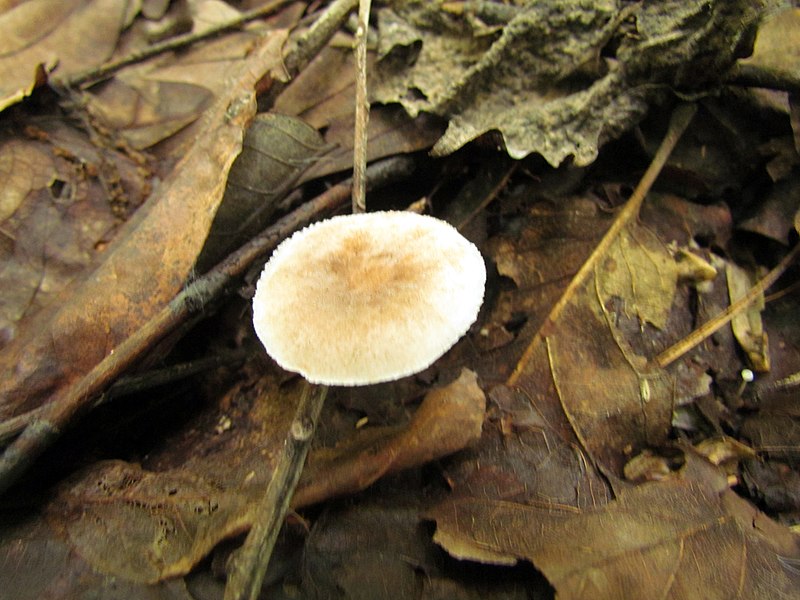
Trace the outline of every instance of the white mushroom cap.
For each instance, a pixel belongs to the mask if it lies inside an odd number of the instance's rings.
[[[335,217],[310,226],[294,234],[277,247],[259,279],[253,304],[255,330],[267,351],[282,368],[302,374],[309,382],[333,385],[362,385],[398,379],[428,367],[464,335],[476,318],[483,300],[486,273],[481,253],[452,226],[436,218],[405,212],[376,212]]]

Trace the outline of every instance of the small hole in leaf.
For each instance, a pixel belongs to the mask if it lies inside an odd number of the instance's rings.
[[[57,199],[67,197],[69,196],[69,184],[61,179],[56,179],[51,182],[50,186],[50,192],[52,197]]]

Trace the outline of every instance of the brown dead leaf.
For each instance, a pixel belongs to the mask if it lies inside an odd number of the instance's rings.
[[[548,398],[536,404],[555,430],[565,418],[586,451],[600,464],[620,475],[630,449],[659,443],[664,440],[671,421],[673,394],[671,377],[650,371],[640,348],[643,326],[649,322],[662,329],[666,327],[679,279],[679,268],[671,253],[654,232],[638,224],[632,224],[621,233],[596,271],[594,279],[580,289],[557,322],[549,325],[544,335],[546,350],[523,357],[511,382],[531,398]],[[499,273],[510,276],[526,292],[524,302],[546,307],[543,301],[562,291],[566,281],[559,274],[570,268],[576,270],[603,229],[602,221],[592,218],[599,211],[592,202],[576,200],[556,209],[553,215],[540,214],[548,205],[539,206],[533,214],[538,217],[516,239],[502,240],[495,248]],[[533,367],[528,362],[546,361]]]
[[[324,142],[317,130],[298,119],[270,112],[256,115],[245,135],[242,152],[232,165],[223,199],[215,216],[206,241],[196,264],[197,272],[203,272],[214,265],[231,251],[245,242],[264,228],[279,210],[279,203],[296,184],[305,171],[320,160],[331,149]]]
[[[247,529],[254,510],[269,480],[301,390],[300,384],[279,388],[273,375],[266,375],[253,382],[241,381],[218,399],[220,404],[198,422],[189,424],[181,434],[165,441],[144,467],[121,461],[99,461],[59,485],[57,496],[44,509],[48,522],[56,532],[63,532],[73,549],[97,571],[131,581],[152,583],[168,577],[187,573],[221,541]],[[229,426],[221,430],[217,427],[222,418]]]
[[[276,32],[265,40],[229,79],[229,92],[218,101],[205,117],[203,133],[149,201],[126,226],[95,271],[65,292],[61,301],[26,324],[25,330],[0,353],[0,370],[5,374],[0,389],[0,413],[6,416],[35,407],[55,389],[75,379],[91,368],[167,303],[183,285],[203,243],[223,192],[228,170],[240,150],[244,127],[254,113],[253,90],[256,82],[278,59],[285,32]]]
[[[30,93],[40,76],[36,72],[42,67],[48,71],[55,69],[59,76],[100,64],[110,56],[116,45],[126,12],[127,0],[66,0],[55,3],[40,1],[25,2],[11,8],[0,15],[0,101],[0,110],[17,102]]]
[[[664,443],[670,426],[673,406],[673,379],[665,373],[651,372],[647,367],[647,358],[636,353],[625,339],[625,334],[614,326],[615,312],[598,304],[592,294],[595,282],[590,282],[566,308],[546,338],[547,357],[559,404],[581,443],[596,463],[620,476],[629,450]],[[523,376],[518,381],[518,385],[530,385],[530,381]]]
[[[642,327],[648,323],[662,330],[666,327],[669,314],[673,304],[680,272],[678,264],[664,244],[652,230],[635,223],[624,230],[609,250],[604,264],[597,274],[597,284],[599,301],[608,306],[617,298],[623,302],[621,310],[631,317],[635,315]]]
[[[14,515],[12,527],[0,542],[0,553],[4,558],[0,571],[3,586],[0,596],[5,600],[41,600],[45,598],[123,598],[127,600],[155,600],[163,598],[173,600],[195,600],[182,579],[175,579],[157,584],[139,584],[97,572],[70,548],[68,541],[54,536],[50,527],[41,519],[34,519],[28,515]]]
[[[228,92],[229,75],[268,32],[293,27],[303,8],[296,5],[285,9],[268,21],[258,20],[243,26],[240,31],[197,41],[181,51],[158,55],[146,61],[126,68],[112,78],[93,87],[85,97],[88,111],[105,126],[113,129],[132,147],[139,149],[149,148],[163,141],[164,146],[154,149],[162,160],[182,156],[198,133],[195,127],[184,128],[193,123],[214,100]],[[187,14],[170,17],[188,19],[192,34],[200,34],[206,30],[241,18],[242,13],[221,0],[204,0],[182,7]],[[118,59],[146,48],[153,42],[143,20],[137,20],[121,42],[121,47],[112,59]]]
[[[140,65],[130,67],[112,79],[94,88],[88,96],[87,107],[91,114],[116,131],[134,148],[147,148],[168,139],[168,153],[182,155],[199,131],[189,131],[173,140],[174,134],[195,121],[213,100],[227,93],[230,74],[258,42],[258,35],[239,33],[196,45],[176,56],[157,57]]]
[[[88,106],[102,122],[119,133],[131,147],[139,150],[148,148],[169,137],[197,119],[213,100],[213,94],[205,87],[174,81],[161,81],[120,75],[100,87],[95,93],[92,101]]]
[[[796,176],[792,176],[776,183],[770,190],[759,204],[751,216],[737,225],[739,229],[757,234],[773,240],[783,245],[791,244],[795,228],[794,224],[800,212],[800,184]]]
[[[220,540],[243,528],[247,513],[244,497],[220,486],[212,480],[183,471],[156,473],[143,471],[140,467],[120,461],[96,463],[88,473],[66,483],[64,491],[50,508],[53,522],[65,531],[74,549],[99,572],[117,575],[129,581],[151,583],[186,573]]]
[[[447,467],[447,480],[458,495],[521,502],[583,507],[601,505],[612,497],[608,482],[593,468],[589,467],[590,460],[581,447],[558,405],[548,400],[555,395],[551,380],[544,369],[538,389],[498,386],[492,390],[490,398],[500,414],[493,411],[491,420],[478,444],[455,457]],[[546,361],[531,361],[537,365],[546,367]]]
[[[601,507],[585,510],[547,505],[532,506],[477,498],[448,500],[429,513],[438,526],[434,539],[455,557],[481,561],[494,554],[497,560],[529,560],[543,572],[563,600],[579,599],[706,598],[795,599],[800,577],[793,565],[800,557],[800,538],[774,522],[732,492],[709,479],[698,480],[688,477],[641,485],[619,495],[617,499]]]
[[[464,369],[458,379],[444,387],[430,391],[409,425],[402,428],[378,428],[365,430],[341,446],[312,453],[293,500],[293,506],[304,506],[332,497],[356,492],[364,489],[382,476],[425,463],[456,452],[477,441],[481,434],[485,408],[485,398],[474,373]]]
[[[547,586],[533,569],[504,570],[499,572],[473,564],[464,567],[448,560],[431,542],[426,528],[420,525],[420,513],[425,511],[426,497],[408,498],[401,483],[384,486],[380,494],[371,494],[357,502],[331,506],[314,523],[303,548],[302,575],[298,596],[310,599],[395,600],[409,598],[424,598],[428,600],[521,600],[552,597],[543,592]]]
[[[14,338],[20,320],[27,319],[52,302],[69,283],[95,260],[116,228],[119,214],[135,210],[142,202],[148,185],[146,168],[120,152],[94,146],[84,133],[65,120],[52,118],[43,120],[25,131],[8,130],[0,140],[0,175],[6,183],[0,194],[0,250],[0,347]]]

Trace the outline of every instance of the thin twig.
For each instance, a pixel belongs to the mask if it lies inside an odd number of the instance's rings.
[[[224,600],[254,600],[258,597],[278,534],[288,513],[291,501],[300,478],[306,458],[328,390],[327,385],[314,385],[304,382],[303,391],[284,444],[283,450],[264,495],[259,502],[251,529],[234,562],[228,577],[224,596]]]
[[[352,208],[353,213],[365,212],[366,208],[366,184],[365,180],[367,157],[369,109],[369,103],[367,85],[367,50],[369,18],[371,4],[371,0],[360,0],[356,36],[355,118]]]
[[[521,358],[507,383],[513,386],[521,375],[532,354],[558,320],[562,312],[594,270],[597,265],[606,255],[608,250],[624,227],[639,214],[640,208],[645,198],[669,157],[672,151],[691,121],[696,111],[696,104],[681,104],[674,110],[670,120],[667,132],[651,162],[626,204],[587,260],[582,265],[550,312]]]
[[[341,27],[349,15],[357,6],[359,0],[334,0],[320,17],[304,32],[292,40],[284,58],[283,68],[285,81],[275,81],[265,95],[259,99],[259,106],[271,107],[277,97],[294,77],[322,50],[331,38]]]
[[[769,273],[752,287],[746,294],[730,305],[721,313],[699,327],[679,342],[660,353],[653,361],[658,367],[664,368],[689,351],[729,322],[738,314],[744,310],[757,299],[770,287],[774,284],[796,258],[800,250],[799,242]]]
[[[291,0],[274,0],[264,5],[250,11],[243,13],[237,18],[227,22],[216,25],[204,31],[176,36],[133,53],[116,60],[67,76],[54,78],[51,82],[52,86],[59,89],[70,89],[89,83],[95,83],[103,79],[125,67],[139,63],[158,55],[187,47],[198,42],[241,27],[249,22],[270,15]]]

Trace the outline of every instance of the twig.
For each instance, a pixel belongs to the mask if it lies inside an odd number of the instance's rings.
[[[664,368],[707,338],[729,322],[738,314],[745,309],[771,286],[773,285],[795,259],[800,251],[800,243],[798,243],[769,273],[752,287],[746,294],[730,305],[721,313],[695,330],[682,340],[660,353],[653,361],[658,367]]]
[[[266,570],[278,535],[288,512],[312,440],[328,389],[327,385],[314,385],[304,381],[303,391],[283,447],[283,451],[264,495],[259,502],[251,529],[233,564],[229,574],[224,596],[224,600],[254,600],[258,597]]]
[[[548,315],[519,361],[515,370],[509,378],[508,384],[513,386],[522,373],[523,367],[529,360],[531,355],[555,324],[563,311],[578,290],[592,273],[599,261],[605,257],[608,250],[624,227],[639,214],[640,208],[645,198],[669,157],[672,151],[691,121],[696,111],[696,104],[681,104],[673,111],[666,134],[647,169],[624,207],[589,257],[582,265]]]
[[[345,21],[347,17],[357,6],[359,0],[334,0],[309,29],[292,41],[284,58],[285,82],[274,81],[269,91],[259,100],[259,106],[271,106],[279,94],[284,90],[286,86],[319,51],[324,47]]]
[[[356,33],[355,119],[354,142],[352,209],[353,213],[365,212],[366,208],[366,185],[365,180],[367,157],[369,103],[367,87],[367,49],[369,18],[371,0],[360,0]]]
[[[60,89],[74,88],[87,83],[95,83],[125,67],[139,63],[158,55],[183,48],[200,41],[214,37],[222,33],[242,27],[246,23],[266,16],[273,13],[283,5],[288,4],[291,0],[274,0],[264,5],[250,11],[243,13],[237,18],[225,23],[216,25],[204,31],[176,36],[133,53],[116,60],[67,76],[54,78],[51,82],[52,87]]]

